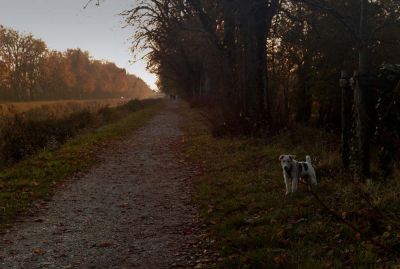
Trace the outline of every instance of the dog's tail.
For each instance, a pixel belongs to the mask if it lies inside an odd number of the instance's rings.
[[[308,154],[306,157],[306,162],[311,165],[311,158]]]

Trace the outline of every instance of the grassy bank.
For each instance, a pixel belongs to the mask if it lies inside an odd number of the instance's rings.
[[[351,177],[340,170],[340,159],[338,142],[336,137],[319,131],[302,127],[296,127],[266,141],[247,138],[213,138],[210,134],[206,121],[194,110],[182,107],[182,112],[186,117],[185,129],[187,134],[185,152],[190,161],[201,165],[203,173],[197,180],[197,201],[200,205],[203,216],[217,242],[217,249],[222,255],[223,259],[217,267],[222,268],[391,268],[398,264],[400,208],[397,197],[400,190],[400,184],[396,182],[368,185],[351,183]],[[314,192],[317,196],[310,192],[306,186],[300,186],[298,193],[286,196],[278,156],[284,153],[296,154],[299,160],[304,160],[306,154],[311,155],[316,166],[319,185]]]
[[[133,131],[143,125],[163,107],[164,103],[160,102],[153,102],[139,110],[132,112],[128,112],[122,117],[88,132],[86,132],[68,141],[58,149],[54,150],[48,150],[22,161],[0,172],[0,228],[3,228],[18,215],[26,211],[36,199],[42,199],[50,197],[51,191],[56,184],[66,177],[89,168],[96,163],[98,152],[107,146],[111,140],[125,135]]]
[[[0,119],[3,117],[8,117],[12,116],[16,114],[24,113],[29,116],[38,118],[49,117],[49,116],[58,118],[70,114],[75,113],[81,111],[85,109],[91,111],[96,111],[102,108],[107,107],[115,107],[126,103],[130,100],[122,100],[119,98],[114,98],[112,99],[101,99],[79,100],[71,100],[49,101],[16,102],[0,102]]]

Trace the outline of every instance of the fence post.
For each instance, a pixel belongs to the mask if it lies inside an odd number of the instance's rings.
[[[350,165],[350,155],[351,157],[350,148],[350,144],[351,122],[351,107],[352,101],[350,77],[346,71],[342,70],[341,75],[339,82],[341,89],[341,149],[342,163],[345,170],[348,170]]]
[[[358,142],[358,173],[359,171],[358,179],[369,180],[371,175],[370,170],[370,140],[376,125],[376,112],[374,107],[376,104],[375,100],[376,98],[376,94],[374,90],[376,86],[377,80],[376,76],[371,74],[365,75],[360,75],[357,71],[354,76],[355,85],[354,88],[354,102],[356,114],[356,131]]]

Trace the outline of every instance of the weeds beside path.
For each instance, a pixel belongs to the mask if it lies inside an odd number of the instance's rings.
[[[198,172],[183,162],[178,155],[183,136],[179,126],[181,119],[176,110],[177,103],[169,103],[166,108],[154,110],[131,116],[143,121],[156,114],[151,120],[134,132],[113,143],[99,154],[100,162],[82,174],[77,175],[75,179],[67,182],[55,194],[52,199],[40,204],[41,209],[30,217],[23,218],[3,235],[0,238],[0,268],[168,268],[199,268],[212,260],[204,246],[208,245],[207,235],[203,230],[196,209],[192,203],[192,192],[191,177]],[[135,125],[129,125],[131,118],[100,131],[98,135],[103,137],[102,132],[110,133],[107,137],[127,129],[131,130]],[[91,136],[70,144],[67,149],[92,144],[99,139]],[[84,163],[84,156],[74,156],[74,163]],[[98,151],[90,149],[90,156],[98,155]]]
[[[109,144],[111,140],[121,137],[133,131],[143,125],[161,109],[164,104],[160,102],[149,105],[142,109],[127,114],[120,119],[111,124],[107,124],[92,131],[80,135],[72,139],[58,149],[45,151],[0,171],[0,230],[16,217],[31,209],[32,202],[39,199],[46,199],[51,197],[52,189],[64,178],[80,171],[85,171],[95,164],[98,159],[98,152]]]
[[[297,126],[292,130],[288,130],[275,137],[270,137],[266,140],[251,138],[212,137],[207,122],[196,109],[183,108],[182,112],[187,119],[185,124],[186,140],[185,152],[188,159],[202,167],[203,174],[197,178],[196,199],[200,206],[202,215],[217,243],[216,248],[223,257],[217,268],[398,268],[399,261],[395,251],[389,252],[385,248],[397,249],[399,244],[399,218],[400,206],[398,202],[399,183],[396,179],[388,185],[378,184],[369,186],[360,183],[357,187],[340,169],[340,156],[335,137],[314,129]],[[305,186],[300,186],[299,192],[285,197],[282,173],[278,159],[279,154],[297,154],[298,160],[303,160],[307,154],[313,156],[319,183],[316,191],[325,205],[316,200]],[[354,231],[354,227],[361,232]]]

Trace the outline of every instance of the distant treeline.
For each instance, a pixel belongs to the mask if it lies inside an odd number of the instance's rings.
[[[118,67],[114,63],[92,59],[88,52],[77,49],[69,49],[65,52],[53,51],[49,50],[45,42],[35,38],[31,34],[25,35],[11,29],[0,26],[0,101],[20,101],[43,100],[109,98],[122,96],[132,98],[141,98],[148,97],[152,92],[146,83],[135,75],[127,74],[126,70]]]

